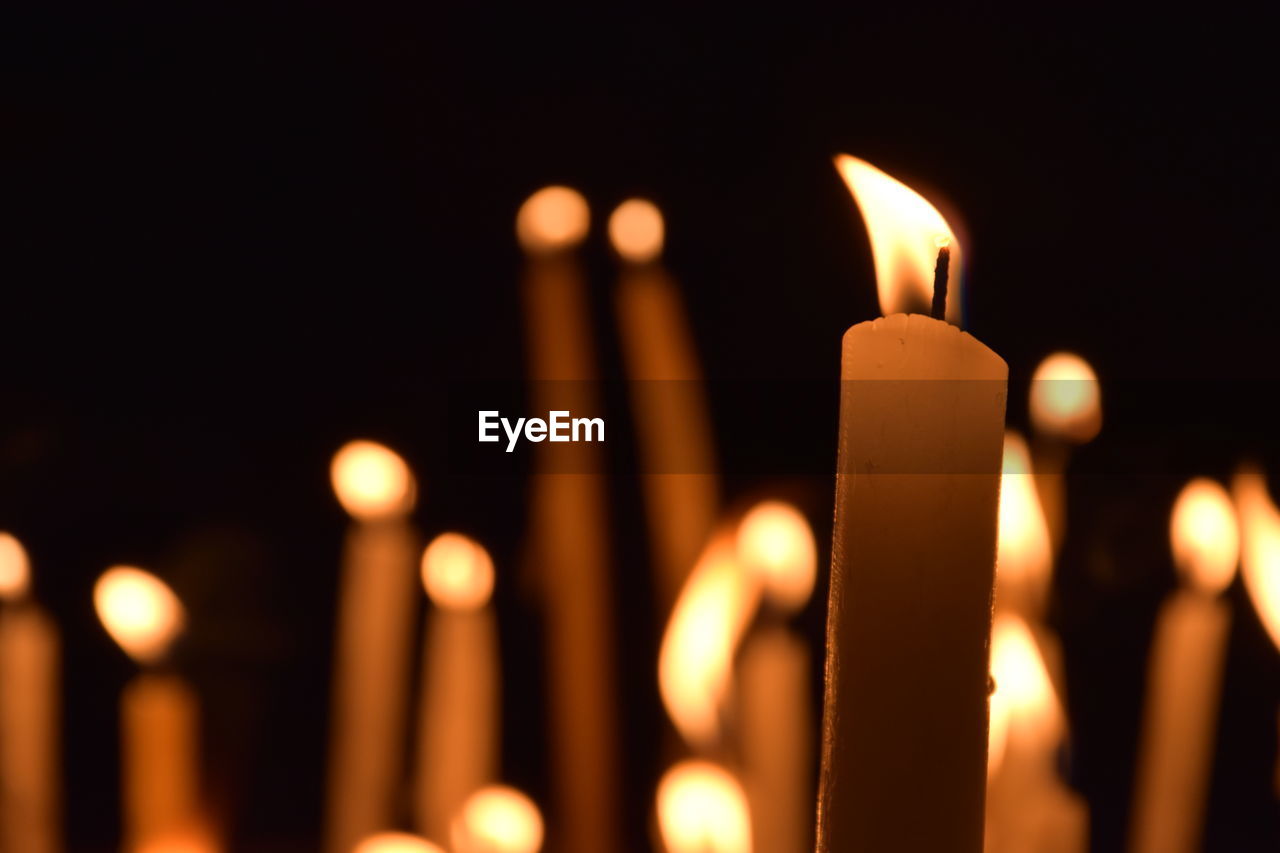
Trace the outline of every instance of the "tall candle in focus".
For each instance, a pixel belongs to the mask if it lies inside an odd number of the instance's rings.
[[[422,581],[433,606],[428,615],[425,630],[416,780],[416,817],[421,834],[440,842],[448,841],[450,824],[468,796],[493,779],[496,771],[499,737],[499,683],[496,623],[489,603],[494,583],[494,568],[488,552],[476,541],[457,533],[445,533],[433,539],[422,557]]]
[[[980,851],[982,847],[987,734],[988,654],[1007,372],[1004,361],[977,340],[938,318],[900,313],[851,327],[843,338],[835,527],[827,631],[826,689],[818,814],[818,850]],[[836,162],[866,219],[884,311],[929,303],[941,246],[949,248],[952,268],[960,270],[960,245],[937,209],[913,190],[863,161],[842,155]],[[954,287],[945,314],[958,320],[960,301]]]
[[[1061,547],[1065,533],[1066,502],[1065,493],[1065,472],[1072,447],[1090,442],[1100,431],[1102,423],[1101,393],[1095,371],[1082,357],[1070,352],[1055,352],[1044,359],[1033,373],[1029,398],[1030,417],[1035,430],[1034,464],[1035,482],[1046,517],[1053,553]]]
[[[59,663],[57,630],[45,612],[29,598],[30,566],[25,549],[13,535],[0,531],[0,851],[29,851],[33,853],[51,853],[61,848],[60,830],[58,729],[60,713],[58,697]]]
[[[533,801],[520,791],[507,786],[493,785],[474,792],[465,802],[453,823],[452,846],[454,853],[538,853],[542,847],[544,828],[541,814]]]
[[[601,447],[595,443],[543,443],[536,444],[531,492],[532,561],[546,613],[554,821],[564,853],[596,853],[618,846],[617,809],[616,709],[606,496]],[[581,195],[566,187],[547,187],[528,198],[518,212],[515,231],[527,258],[522,286],[527,322],[530,394],[535,411],[566,411],[585,418],[601,414],[592,382],[596,377],[588,297],[584,277],[573,252],[587,234],[590,213]]]
[[[407,518],[416,501],[416,482],[406,462],[389,448],[370,441],[352,441],[339,450],[331,464],[331,481],[338,500],[354,521],[347,534],[339,590],[325,838],[327,853],[346,853],[364,836],[390,827],[404,764],[414,621],[417,607],[415,570],[420,540]]]
[[[754,849],[769,853],[769,849],[763,847],[753,848],[751,824],[746,796],[739,782],[725,769],[707,761],[686,761],[673,766],[660,780],[656,800],[657,822],[665,853],[750,853]]]
[[[652,543],[657,600],[664,612],[670,606],[714,527],[719,499],[711,425],[694,342],[676,285],[661,263],[665,229],[661,212],[647,200],[629,199],[613,211],[608,224],[610,242],[623,264],[615,297],[621,344],[627,369],[639,451],[642,484]]]
[[[1236,516],[1227,491],[1213,480],[1198,478],[1186,485],[1175,502],[1171,520],[1172,553],[1183,582],[1158,611],[1151,648],[1143,723],[1138,759],[1129,849],[1134,853],[1176,853],[1200,849],[1216,733],[1226,644],[1231,618],[1230,607],[1219,597],[1236,573],[1240,542]]]

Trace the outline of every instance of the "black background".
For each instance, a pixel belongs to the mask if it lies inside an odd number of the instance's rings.
[[[1078,12],[848,8],[840,14],[738,10],[696,18],[645,7],[604,12],[487,9],[467,16],[406,5],[167,4],[28,8],[6,27],[0,123],[6,216],[0,315],[0,527],[16,532],[33,555],[38,593],[64,629],[68,834],[73,850],[110,850],[117,833],[116,701],[132,667],[98,627],[89,603],[92,580],[110,563],[139,562],[171,579],[193,616],[178,662],[206,694],[212,784],[235,829],[237,849],[312,850],[319,827],[334,585],[344,518],[327,490],[327,458],[344,439],[365,434],[403,450],[424,483],[417,521],[427,531],[460,526],[491,544],[498,562],[506,681],[504,775],[545,802],[538,611],[515,570],[525,515],[521,476],[452,476],[437,432],[450,380],[517,379],[524,373],[512,216],[526,194],[551,181],[579,187],[600,218],[631,193],[654,198],[668,217],[668,264],[683,285],[706,373],[721,380],[809,379],[788,438],[763,449],[712,396],[729,498],[781,490],[797,497],[829,536],[830,478],[767,479],[748,463],[765,451],[786,471],[823,471],[834,465],[835,392],[840,334],[849,324],[878,314],[864,232],[829,157],[846,150],[947,198],[968,226],[967,327],[1011,363],[1011,423],[1025,422],[1025,382],[1040,356],[1067,347],[1092,360],[1106,388],[1155,377],[1173,380],[1137,405],[1109,396],[1107,433],[1089,452],[1111,473],[1080,484],[1053,614],[1067,645],[1076,740],[1067,770],[1093,801],[1096,850],[1116,849],[1123,828],[1133,730],[1150,619],[1171,578],[1163,532],[1175,478],[1118,475],[1129,458],[1224,476],[1244,453],[1278,463],[1268,401],[1276,397],[1275,162],[1272,22],[1211,11],[1099,19]],[[1214,849],[1274,849],[1279,825],[1273,787],[1280,664],[1237,583],[1229,597],[1237,605],[1207,838]],[[617,442],[614,494],[629,837],[643,850],[664,722],[652,686],[659,616],[649,611],[639,502],[624,440]],[[609,299],[614,269],[597,230],[587,251],[604,373],[620,376]],[[1200,410],[1185,381],[1231,382],[1243,405]],[[797,627],[821,637],[823,590]]]

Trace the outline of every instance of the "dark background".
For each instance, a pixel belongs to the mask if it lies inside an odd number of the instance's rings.
[[[1073,538],[1059,568],[1054,620],[1066,640],[1075,741],[1065,769],[1092,800],[1098,850],[1116,849],[1122,831],[1149,621],[1172,579],[1163,531],[1173,490],[1187,473],[1226,475],[1243,454],[1276,466],[1275,201],[1273,21],[1227,19],[1220,10],[1119,20],[1041,12],[848,9],[840,14],[593,12],[488,9],[470,17],[423,8],[263,3],[32,7],[5,26],[0,127],[5,225],[0,330],[0,522],[32,552],[38,594],[61,621],[65,646],[67,825],[73,850],[110,850],[117,834],[116,696],[133,669],[93,618],[90,585],[107,564],[135,561],[169,578],[193,615],[178,662],[206,694],[211,784],[232,819],[239,849],[312,850],[319,827],[334,586],[344,520],[327,487],[327,459],[345,439],[363,434],[403,450],[424,483],[416,521],[427,531],[459,526],[490,544],[498,561],[505,676],[505,777],[546,802],[538,612],[515,567],[525,515],[521,477],[453,474],[438,434],[451,380],[517,379],[524,373],[513,218],[521,199],[546,182],[582,189],[600,219],[630,193],[654,198],[668,217],[668,264],[683,285],[706,373],[721,380],[807,380],[782,439],[763,449],[712,394],[728,497],[783,490],[799,498],[827,538],[834,457],[839,336],[848,325],[878,314],[864,232],[829,157],[846,150],[947,198],[968,226],[968,328],[1011,363],[1011,423],[1025,423],[1025,383],[1038,358],[1059,347],[1082,352],[1100,371],[1108,413],[1106,432],[1083,457],[1101,462],[1073,493]],[[1212,849],[1274,849],[1280,825],[1273,787],[1280,663],[1237,583],[1229,594],[1236,607],[1208,832]],[[639,500],[624,440],[612,450],[629,835],[643,848],[664,723],[652,684],[659,617],[649,610]],[[609,301],[614,268],[596,230],[587,251],[604,374],[621,375]],[[796,626],[821,637],[824,590]],[[765,477],[751,463],[763,452],[797,477]]]

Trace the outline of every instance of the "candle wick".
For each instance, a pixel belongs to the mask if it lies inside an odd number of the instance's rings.
[[[949,246],[943,246],[939,248],[934,274],[933,291],[933,297],[931,315],[934,319],[945,320],[949,272],[950,252]]]

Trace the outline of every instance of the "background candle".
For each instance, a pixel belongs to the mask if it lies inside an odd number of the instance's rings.
[[[704,761],[685,761],[674,766],[660,779],[656,799],[656,812],[660,836],[666,853],[749,853],[753,850],[750,819],[746,797],[740,784],[728,771],[717,765]]]
[[[374,834],[362,840],[357,844],[351,853],[445,853],[441,848],[423,838],[405,833],[392,832]]]
[[[452,840],[454,853],[538,853],[542,846],[544,830],[541,814],[534,803],[527,796],[513,788],[495,785],[483,788],[473,793],[464,804],[453,825]]]

